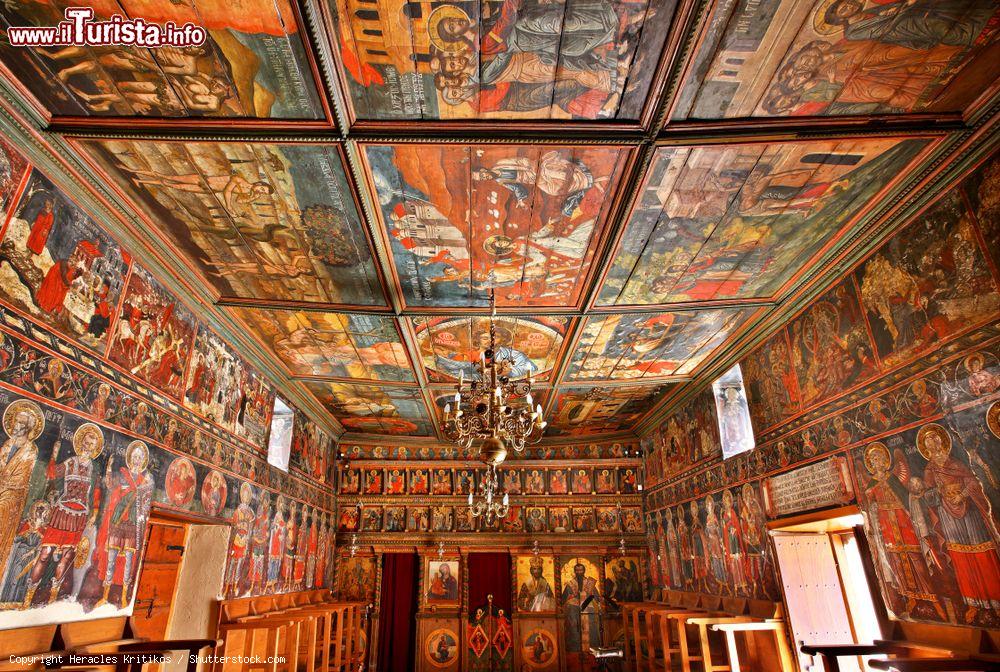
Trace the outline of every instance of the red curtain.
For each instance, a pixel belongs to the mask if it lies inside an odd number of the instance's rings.
[[[476,609],[487,604],[487,596],[493,594],[493,604],[495,608],[503,609],[506,617],[510,618],[512,611],[511,557],[509,553],[473,553],[468,556],[469,600],[470,614],[474,614]]]
[[[383,568],[379,620],[377,669],[381,672],[412,672],[415,668],[415,632],[419,562],[417,554],[397,553],[385,553],[383,557]]]

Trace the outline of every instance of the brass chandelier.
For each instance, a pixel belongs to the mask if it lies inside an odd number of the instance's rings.
[[[494,319],[496,312],[494,290],[490,289],[490,323],[488,348],[482,352],[475,366],[478,376],[478,380],[472,380],[468,389],[464,389],[464,371],[460,373],[454,397],[454,410],[451,403],[446,404],[441,425],[442,433],[452,442],[466,449],[470,448],[475,440],[482,440],[479,459],[494,467],[506,459],[508,446],[518,452],[523,451],[526,445],[539,441],[547,424],[543,419],[541,404],[533,409],[532,379],[512,380],[510,375],[514,366],[512,350],[509,346],[505,357],[497,347]]]
[[[496,463],[490,463],[479,485],[479,500],[475,496],[471,490],[468,496],[468,504],[469,510],[473,517],[478,518],[482,517],[487,525],[491,527],[497,522],[505,518],[509,512],[509,495],[501,491],[498,471]]]

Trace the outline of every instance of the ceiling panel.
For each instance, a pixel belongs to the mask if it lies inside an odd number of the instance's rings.
[[[609,1],[596,3],[530,2],[449,2],[386,0],[376,3],[360,0],[327,0],[335,21],[335,33],[342,71],[355,117],[365,120],[579,119],[637,120],[654,85],[655,74],[676,2],[672,0]]]
[[[175,118],[212,118],[294,120],[319,120],[327,117],[300,31],[297,13],[289,0],[238,0],[238,12],[232,3],[209,0],[164,1],[160,0],[91,0],[85,5],[94,9],[95,20],[106,20],[115,15],[144,19],[147,23],[184,25],[189,22],[208,29],[208,39],[201,47],[149,49],[135,46],[96,47],[82,46],[31,48],[0,46],[2,59],[51,113],[58,116],[141,116]],[[0,3],[0,30],[15,26],[56,26],[63,18],[64,8],[80,4],[56,0]]]
[[[1000,8],[994,0],[912,0],[908,2],[866,2],[858,0],[777,0],[735,3],[719,0],[704,14],[698,47],[689,61],[682,86],[670,114],[673,121],[773,117],[830,116],[962,111],[993,83],[995,72],[989,73],[997,55],[995,37]]]
[[[497,306],[571,307],[580,301],[630,150],[616,146],[411,144],[367,145],[364,149],[373,189],[379,203],[386,243],[389,247],[403,298],[410,307],[486,307],[489,287],[496,287]]]
[[[462,373],[467,381],[480,378],[475,366],[482,352],[489,347],[490,317],[418,317],[411,320],[423,365],[430,382],[455,382]],[[493,319],[499,358],[508,360],[512,363],[511,378],[533,377],[538,380],[547,380],[556,367],[570,320],[564,317],[530,317],[500,315]]]
[[[358,315],[309,311],[296,311],[240,307],[232,309],[256,335],[260,337],[293,375],[398,382],[411,382],[415,380],[410,362],[393,318],[376,315]]]
[[[630,431],[640,419],[658,403],[672,386],[668,385],[638,386],[563,387],[558,390],[546,418],[548,424],[546,437],[569,437]]]
[[[338,421],[350,432],[366,434],[422,436],[432,436],[434,431],[419,389],[356,384],[337,382],[305,381],[305,385]]]
[[[661,147],[657,150],[611,262],[596,304],[602,306],[647,305],[770,297],[859,214],[870,200],[906,172],[906,167],[931,141],[925,138],[853,138],[855,139],[684,147]]]
[[[754,311],[750,309],[719,309],[684,312],[670,312],[657,314],[589,316],[574,350],[565,379],[576,381],[655,379],[689,374],[737,330]]]
[[[368,306],[385,306],[385,298],[363,224],[346,175],[341,148],[336,145],[233,142],[185,142],[142,140],[83,140],[79,144],[130,200],[170,237],[172,243],[200,268],[220,295],[262,300],[281,300]]]

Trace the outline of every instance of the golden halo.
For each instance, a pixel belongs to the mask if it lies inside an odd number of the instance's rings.
[[[986,415],[987,426],[994,435],[998,438],[1000,438],[1000,401],[995,401],[988,409]]]
[[[33,421],[31,428],[29,429],[27,437],[29,441],[33,441],[40,435],[44,428],[45,424],[44,414],[38,404],[26,399],[20,399],[9,404],[4,411],[2,423],[4,431],[10,436],[13,428],[14,420],[18,414],[23,412],[27,413],[32,417]]]
[[[972,354],[965,358],[964,362],[964,366],[968,372],[972,373],[972,364],[977,361],[981,367],[985,364],[983,355],[978,352]]]
[[[427,30],[428,36],[432,44],[438,49],[443,52],[458,52],[464,49],[463,43],[458,41],[450,42],[443,39],[440,35],[440,25],[445,19],[452,18],[459,18],[463,19],[467,22],[471,23],[469,16],[463,10],[456,6],[452,5],[446,5],[438,8],[431,12],[427,21]]]
[[[952,446],[952,440],[947,430],[939,424],[935,423],[929,423],[920,428],[917,435],[916,442],[917,449],[924,458],[929,461],[931,459],[925,444],[927,435],[933,433],[935,433],[942,437],[943,449],[946,453],[950,453]]]
[[[74,450],[77,455],[84,455],[84,440],[91,435],[96,435],[98,438],[97,444],[92,453],[86,454],[90,459],[94,459],[102,453],[105,441],[102,431],[96,424],[90,423],[85,423],[76,430],[73,436],[72,442]]]
[[[829,23],[824,19],[828,10],[837,0],[824,0],[816,9],[813,20],[813,28],[815,32],[821,35],[831,35],[842,29],[838,26]]]
[[[872,459],[875,453],[880,453],[885,455],[887,464],[891,464],[891,457],[888,448],[882,442],[874,442],[865,449],[864,456],[864,463],[866,468],[871,474],[875,475],[875,470],[872,464]]]
[[[148,463],[149,455],[148,446],[142,441],[136,440],[129,443],[125,451],[126,459],[126,463],[130,471],[137,472],[143,471],[146,467]],[[136,467],[133,463],[134,449],[138,447],[142,449],[141,464]]]

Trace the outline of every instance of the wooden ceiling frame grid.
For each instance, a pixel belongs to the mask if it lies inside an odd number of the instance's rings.
[[[710,378],[791,317],[791,313],[841,268],[862,243],[895,228],[895,217],[917,187],[932,184],[940,169],[927,176],[928,163],[941,161],[984,117],[1000,95],[1000,80],[989,87],[964,112],[866,116],[729,119],[708,122],[670,121],[670,112],[687,73],[711,0],[682,0],[678,3],[639,122],[597,121],[364,121],[356,118],[346,90],[343,65],[331,38],[335,34],[329,8],[322,0],[292,2],[316,87],[327,117],[322,121],[52,117],[15,79],[10,82],[60,145],[73,149],[91,173],[103,178],[119,206],[132,200],[93,163],[77,141],[99,138],[181,141],[258,142],[335,145],[339,152],[387,305],[383,307],[215,296],[216,307],[230,317],[230,306],[390,316],[412,366],[414,382],[377,381],[288,374],[288,379],[307,394],[301,381],[346,382],[390,388],[420,389],[427,416],[436,425],[435,395],[450,386],[429,381],[409,318],[420,316],[473,316],[489,314],[481,308],[406,307],[362,148],[369,145],[401,143],[620,146],[630,155],[602,228],[576,306],[547,308],[500,307],[498,315],[557,315],[571,318],[547,388],[545,413],[551,413],[561,388],[644,387],[694,381],[695,385],[675,385],[635,423],[632,431],[592,437],[601,441],[640,435]],[[870,137],[935,137],[909,168],[863,205],[847,224],[769,297],[727,300],[692,301],[658,305],[596,306],[597,297],[641,191],[642,182],[659,147],[787,142]],[[757,307],[691,374],[654,380],[568,381],[565,377],[589,316],[654,313]],[[142,223],[140,234],[158,236],[157,249],[169,249],[170,243],[152,220],[137,207],[127,218]],[[238,342],[253,339],[256,352],[272,350],[258,334],[238,333],[235,320],[223,330]],[[399,437],[348,433],[342,441],[398,441]],[[186,258],[173,258],[187,268],[183,276],[201,275]],[[553,438],[552,443],[579,442],[578,438]],[[276,356],[276,365],[288,369]]]

